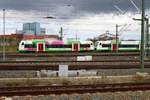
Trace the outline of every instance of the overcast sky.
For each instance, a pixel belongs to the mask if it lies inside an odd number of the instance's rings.
[[[133,17],[140,18],[140,13],[141,5],[141,0],[0,0],[0,9],[6,8],[6,33],[9,34],[15,32],[16,29],[21,30],[22,28],[22,24],[26,22],[39,22],[41,23],[41,27],[45,27],[47,30],[47,34],[58,34],[59,30],[61,26],[64,28],[64,36],[65,38],[69,38],[69,37],[73,38],[77,35],[80,39],[85,40],[86,38],[93,37],[97,36],[104,33],[108,30],[111,33],[115,34],[115,24],[123,25],[118,28],[121,29],[124,27],[124,30],[120,32],[120,38],[125,39],[139,39],[140,37],[140,23],[132,20]],[[150,16],[150,0],[145,0],[146,2],[146,15]],[[0,15],[1,16],[0,31],[2,34],[2,10],[1,10]],[[44,16],[52,16],[57,18],[55,19],[43,19]]]

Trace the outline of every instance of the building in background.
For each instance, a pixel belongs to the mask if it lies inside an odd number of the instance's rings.
[[[46,35],[46,28],[40,28],[41,34],[39,34],[43,36]]]
[[[23,26],[22,35],[23,33],[23,39],[26,40],[35,39],[39,39],[54,40],[58,40],[59,38],[59,36],[57,35],[46,35],[46,28],[42,28],[40,27],[40,23],[36,22],[32,22],[34,23],[24,23]],[[20,31],[19,31],[20,34],[22,32]],[[16,33],[18,33],[18,32],[17,30]]]
[[[41,35],[41,30],[40,23],[36,22],[32,22],[34,23],[24,23],[23,26],[23,32],[26,36],[26,34],[28,35],[30,35],[28,34],[37,36]]]

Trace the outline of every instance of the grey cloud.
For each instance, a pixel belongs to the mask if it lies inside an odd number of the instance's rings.
[[[44,13],[44,12],[54,14],[52,15],[61,16],[75,16],[94,13],[110,13],[117,12],[117,11],[113,6],[113,5],[117,5],[119,7],[124,11],[126,12],[129,11],[136,12],[136,10],[131,3],[130,0],[0,0],[0,6],[1,10],[3,8],[20,11],[30,11],[35,10],[33,11]],[[133,0],[140,9],[141,1],[141,0]],[[150,6],[150,0],[145,0],[147,5],[146,4],[147,10]],[[70,9],[69,7],[70,7],[74,8],[70,11],[66,11]],[[63,7],[65,6],[68,6],[68,8]]]

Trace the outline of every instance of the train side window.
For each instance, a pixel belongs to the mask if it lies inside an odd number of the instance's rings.
[[[133,44],[134,45],[122,44],[124,45],[119,45],[119,47],[126,48],[139,48],[139,45],[135,45]]]
[[[102,47],[111,47],[111,45],[109,44],[102,44]]]

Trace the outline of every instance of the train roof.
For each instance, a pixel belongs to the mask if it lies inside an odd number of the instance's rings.
[[[81,44],[90,44],[94,42],[91,41],[81,41]]]
[[[128,41],[121,41],[121,44],[139,44],[141,42],[139,41],[130,41],[126,40]]]
[[[109,40],[106,40],[108,41],[97,41],[95,42],[102,43],[111,43],[113,41]]]
[[[54,45],[63,45],[64,43],[64,41],[59,40],[58,40],[51,41],[51,44]]]

